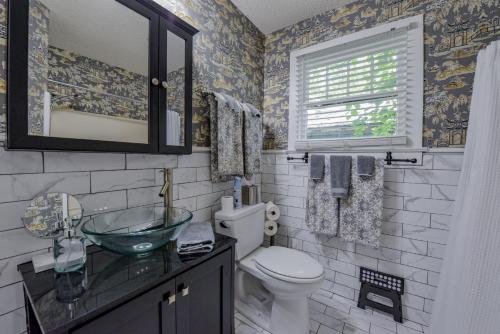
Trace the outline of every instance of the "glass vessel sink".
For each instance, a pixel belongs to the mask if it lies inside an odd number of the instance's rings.
[[[100,214],[87,218],[83,224],[81,230],[85,236],[98,246],[117,253],[128,255],[132,255],[146,253],[165,245],[171,240],[175,240],[185,224],[192,220],[193,214],[187,210],[179,208],[166,208],[162,206],[146,206],[141,207]]]

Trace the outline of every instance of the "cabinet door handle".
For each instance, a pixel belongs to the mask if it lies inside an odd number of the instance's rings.
[[[159,84],[159,80],[156,78],[152,78],[151,82],[154,86],[158,86]]]
[[[173,294],[169,296],[168,299],[168,305],[170,305],[174,303],[175,303],[176,299],[176,295],[174,294]]]
[[[166,81],[162,81],[162,83],[161,83],[163,88],[166,88],[164,89],[168,88],[168,83]]]
[[[181,291],[181,295],[183,296],[187,296],[189,293],[189,287],[184,287]]]
[[[174,303],[175,303],[176,299],[176,295],[175,294],[166,293],[163,297],[163,301],[168,301],[168,305],[170,305]]]

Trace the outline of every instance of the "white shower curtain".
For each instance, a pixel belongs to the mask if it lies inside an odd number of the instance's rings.
[[[445,259],[433,311],[431,333],[436,334],[500,334],[500,41],[496,41],[479,53],[474,83],[467,141],[458,192]]]

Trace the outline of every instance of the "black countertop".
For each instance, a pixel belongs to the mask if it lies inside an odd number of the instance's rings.
[[[72,328],[102,314],[131,299],[157,286],[224,251],[232,247],[236,241],[231,238],[216,234],[215,246],[212,252],[201,256],[188,258],[180,257],[174,249],[170,250],[166,247],[152,252],[149,256],[139,257],[124,256],[107,251],[95,246],[87,247],[87,260],[85,268],[79,272],[60,274],[50,270],[39,273],[35,273],[31,262],[19,265],[18,269],[23,277],[26,296],[43,333],[48,334],[65,333]]]

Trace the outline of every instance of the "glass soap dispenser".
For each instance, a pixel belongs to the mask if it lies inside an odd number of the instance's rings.
[[[86,257],[85,238],[76,235],[76,227],[72,223],[72,218],[64,219],[64,233],[60,236],[55,238],[53,247],[54,263],[54,270],[59,273],[72,272],[78,270],[84,266],[86,262]]]

